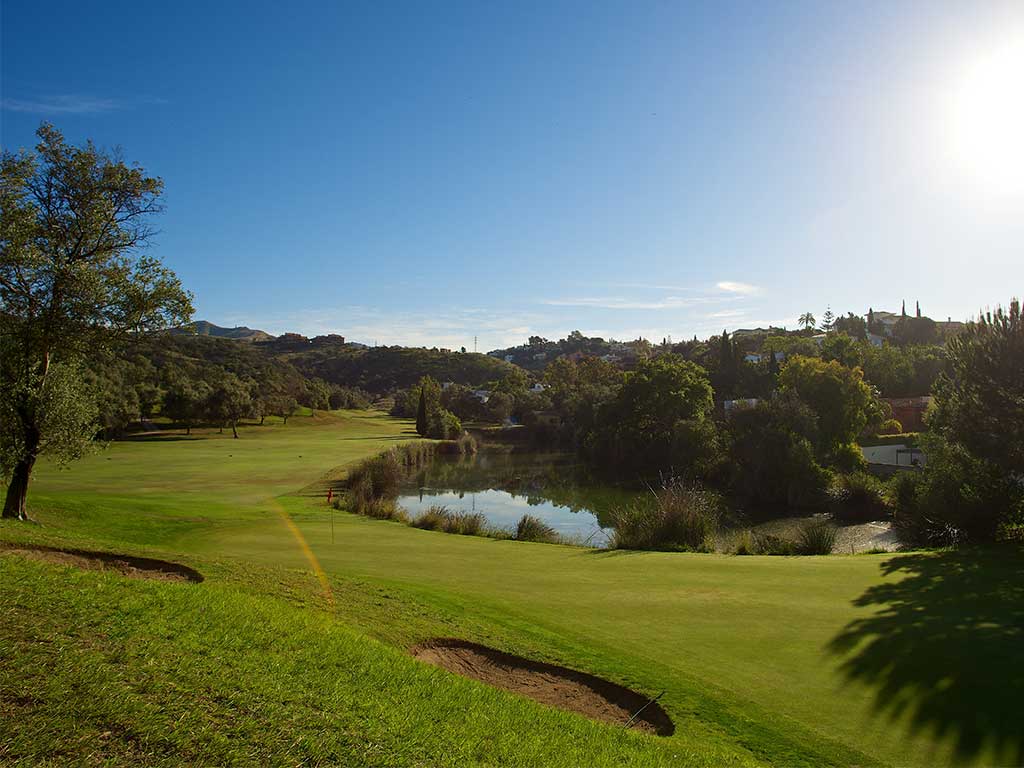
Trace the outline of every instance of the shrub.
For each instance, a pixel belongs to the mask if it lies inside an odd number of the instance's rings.
[[[420,529],[438,531],[451,534],[479,536],[488,535],[485,516],[480,513],[473,513],[453,512],[443,505],[431,505],[415,518],[407,521],[409,525]]]
[[[364,507],[362,514],[372,518],[397,521],[403,523],[407,521],[407,514],[391,499],[375,499]]]
[[[894,418],[891,418],[884,421],[881,425],[878,431],[878,434],[883,435],[888,435],[901,434],[903,431],[903,427],[900,421]]]
[[[735,546],[734,554],[741,556],[757,554],[752,532],[748,529],[739,534]]]
[[[802,555],[826,555],[831,554],[835,545],[837,534],[837,530],[834,525],[823,519],[815,519],[806,523],[801,527],[796,544],[796,553]]]
[[[382,516],[382,508],[374,509],[371,514],[371,507],[378,502],[391,501],[397,496],[401,481],[408,472],[420,468],[432,458],[435,452],[434,444],[423,441],[418,441],[391,449],[361,462],[350,470],[345,482],[348,492],[349,507],[354,513],[375,516]]]
[[[362,515],[367,505],[372,502],[374,498],[372,479],[368,473],[358,475],[354,478],[350,476],[348,483],[348,487],[349,505],[352,511]],[[340,499],[334,503],[340,507]]]
[[[517,523],[515,535],[515,539],[519,541],[528,541],[546,543],[556,543],[559,537],[555,529],[538,518],[528,514],[524,514]]]
[[[835,476],[829,491],[829,507],[834,520],[843,524],[885,519],[891,516],[891,511],[887,497],[885,484],[871,475],[863,472],[856,472],[849,474]]]
[[[428,441],[415,441],[390,450],[394,452],[398,458],[402,466],[408,469],[418,469],[430,461],[433,457],[436,451],[436,444]]]
[[[715,537],[722,511],[722,502],[718,495],[696,484],[686,484],[672,479],[649,500],[640,501],[612,511],[611,519],[614,530],[611,543],[612,548],[632,549],[711,552],[715,550]]]
[[[787,556],[797,554],[795,542],[774,534],[762,534],[753,536],[753,550],[751,554]]]
[[[923,472],[897,475],[890,484],[890,495],[895,506],[894,525],[902,545],[906,547],[953,547],[968,543],[984,543],[996,540],[1007,525],[1018,521],[1021,514],[1024,488],[1007,478],[991,463],[973,456],[963,447],[932,436],[925,440],[927,463]]]
[[[350,490],[360,488],[360,492],[376,498],[386,497],[395,495],[403,475],[405,464],[402,456],[399,451],[393,449],[361,462],[348,473],[347,484]]]
[[[475,455],[478,450],[478,440],[468,433],[464,433],[454,440],[446,440],[434,444],[438,453],[449,455]]]
[[[463,430],[461,422],[456,416],[449,411],[444,409],[439,409],[433,413],[428,424],[426,433],[428,437],[441,440],[453,440],[462,434]]]
[[[844,472],[851,472],[862,471],[867,468],[867,462],[859,445],[855,443],[846,443],[835,446],[830,453],[830,464],[838,470]]]
[[[486,519],[482,513],[454,513],[449,514],[442,527],[443,532],[463,535],[483,535],[485,531]]]
[[[431,505],[415,518],[411,520],[409,524],[413,527],[421,529],[439,531],[443,530],[450,515],[449,509],[442,505]]]

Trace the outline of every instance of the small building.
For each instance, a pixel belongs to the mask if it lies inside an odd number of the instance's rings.
[[[867,340],[871,346],[881,348],[884,344],[884,338],[876,333],[867,332]]]
[[[490,395],[490,390],[477,389],[472,391],[473,396],[477,398],[480,402],[485,404],[489,401]]]
[[[745,362],[753,364],[759,364],[762,360],[762,355],[759,353],[745,353],[744,358]]]
[[[545,385],[539,382],[535,382],[528,390],[532,393],[540,393],[544,392],[546,388]]]

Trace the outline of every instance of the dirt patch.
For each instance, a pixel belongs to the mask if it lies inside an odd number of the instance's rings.
[[[528,697],[546,705],[574,712],[599,721],[625,726],[633,715],[644,708],[629,727],[663,736],[672,735],[675,726],[667,714],[657,702],[650,703],[650,697],[595,676],[567,668],[526,659],[473,643],[452,639],[439,639],[426,642],[411,649],[411,654],[416,658],[455,673]]]
[[[92,570],[114,570],[129,577],[172,581],[202,582],[204,577],[196,570],[184,565],[157,559],[118,554],[72,549],[61,549],[43,546],[9,544],[0,546],[0,552],[17,554],[31,559],[74,566]]]

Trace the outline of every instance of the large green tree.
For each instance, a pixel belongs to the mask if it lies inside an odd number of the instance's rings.
[[[165,391],[162,410],[163,414],[186,428],[186,434],[191,434],[191,428],[206,416],[206,404],[211,394],[211,387],[202,380],[194,381],[186,377],[176,377]]]
[[[627,375],[625,382],[614,397],[600,412],[599,439],[602,456],[606,461],[643,468],[650,472],[669,468],[678,425],[682,422],[700,422],[710,416],[713,406],[713,392],[706,371],[701,367],[674,354],[668,354],[640,362],[635,370]]]
[[[1014,299],[1007,309],[1000,308],[982,316],[949,341],[947,351],[947,371],[940,376],[935,386],[935,409],[929,420],[930,427],[949,442],[962,445],[974,456],[1000,467],[1004,473],[1024,478],[1024,324],[1019,301]]]
[[[818,419],[820,446],[824,451],[830,451],[841,445],[853,442],[868,422],[870,408],[874,395],[859,368],[848,368],[835,361],[826,362],[820,359],[797,356],[788,359],[782,369],[779,378],[779,390],[784,393],[792,392],[814,412]]]
[[[191,299],[172,272],[142,251],[152,235],[151,216],[160,210],[161,180],[123,161],[118,154],[102,151],[89,142],[79,148],[68,144],[60,132],[47,123],[39,127],[36,151],[4,152],[0,158],[0,404],[0,471],[9,481],[2,516],[24,519],[31,474],[39,456],[48,452],[61,461],[77,457],[95,434],[91,401],[74,372],[83,360],[132,333],[140,334],[187,322],[192,312]]]
[[[209,418],[217,423],[230,425],[233,437],[238,440],[237,425],[240,420],[252,415],[253,409],[251,394],[253,387],[251,383],[243,381],[233,374],[226,373],[216,382],[208,399]]]

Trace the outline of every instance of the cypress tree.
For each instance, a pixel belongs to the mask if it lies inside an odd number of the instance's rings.
[[[425,394],[425,389],[421,385],[419,402],[417,411],[416,424],[416,431],[421,436],[426,436],[427,432],[427,414]]]
[[[719,369],[720,383],[724,393],[732,394],[736,385],[738,369],[737,356],[738,349],[731,342],[727,331],[723,330],[720,340],[720,354]]]

